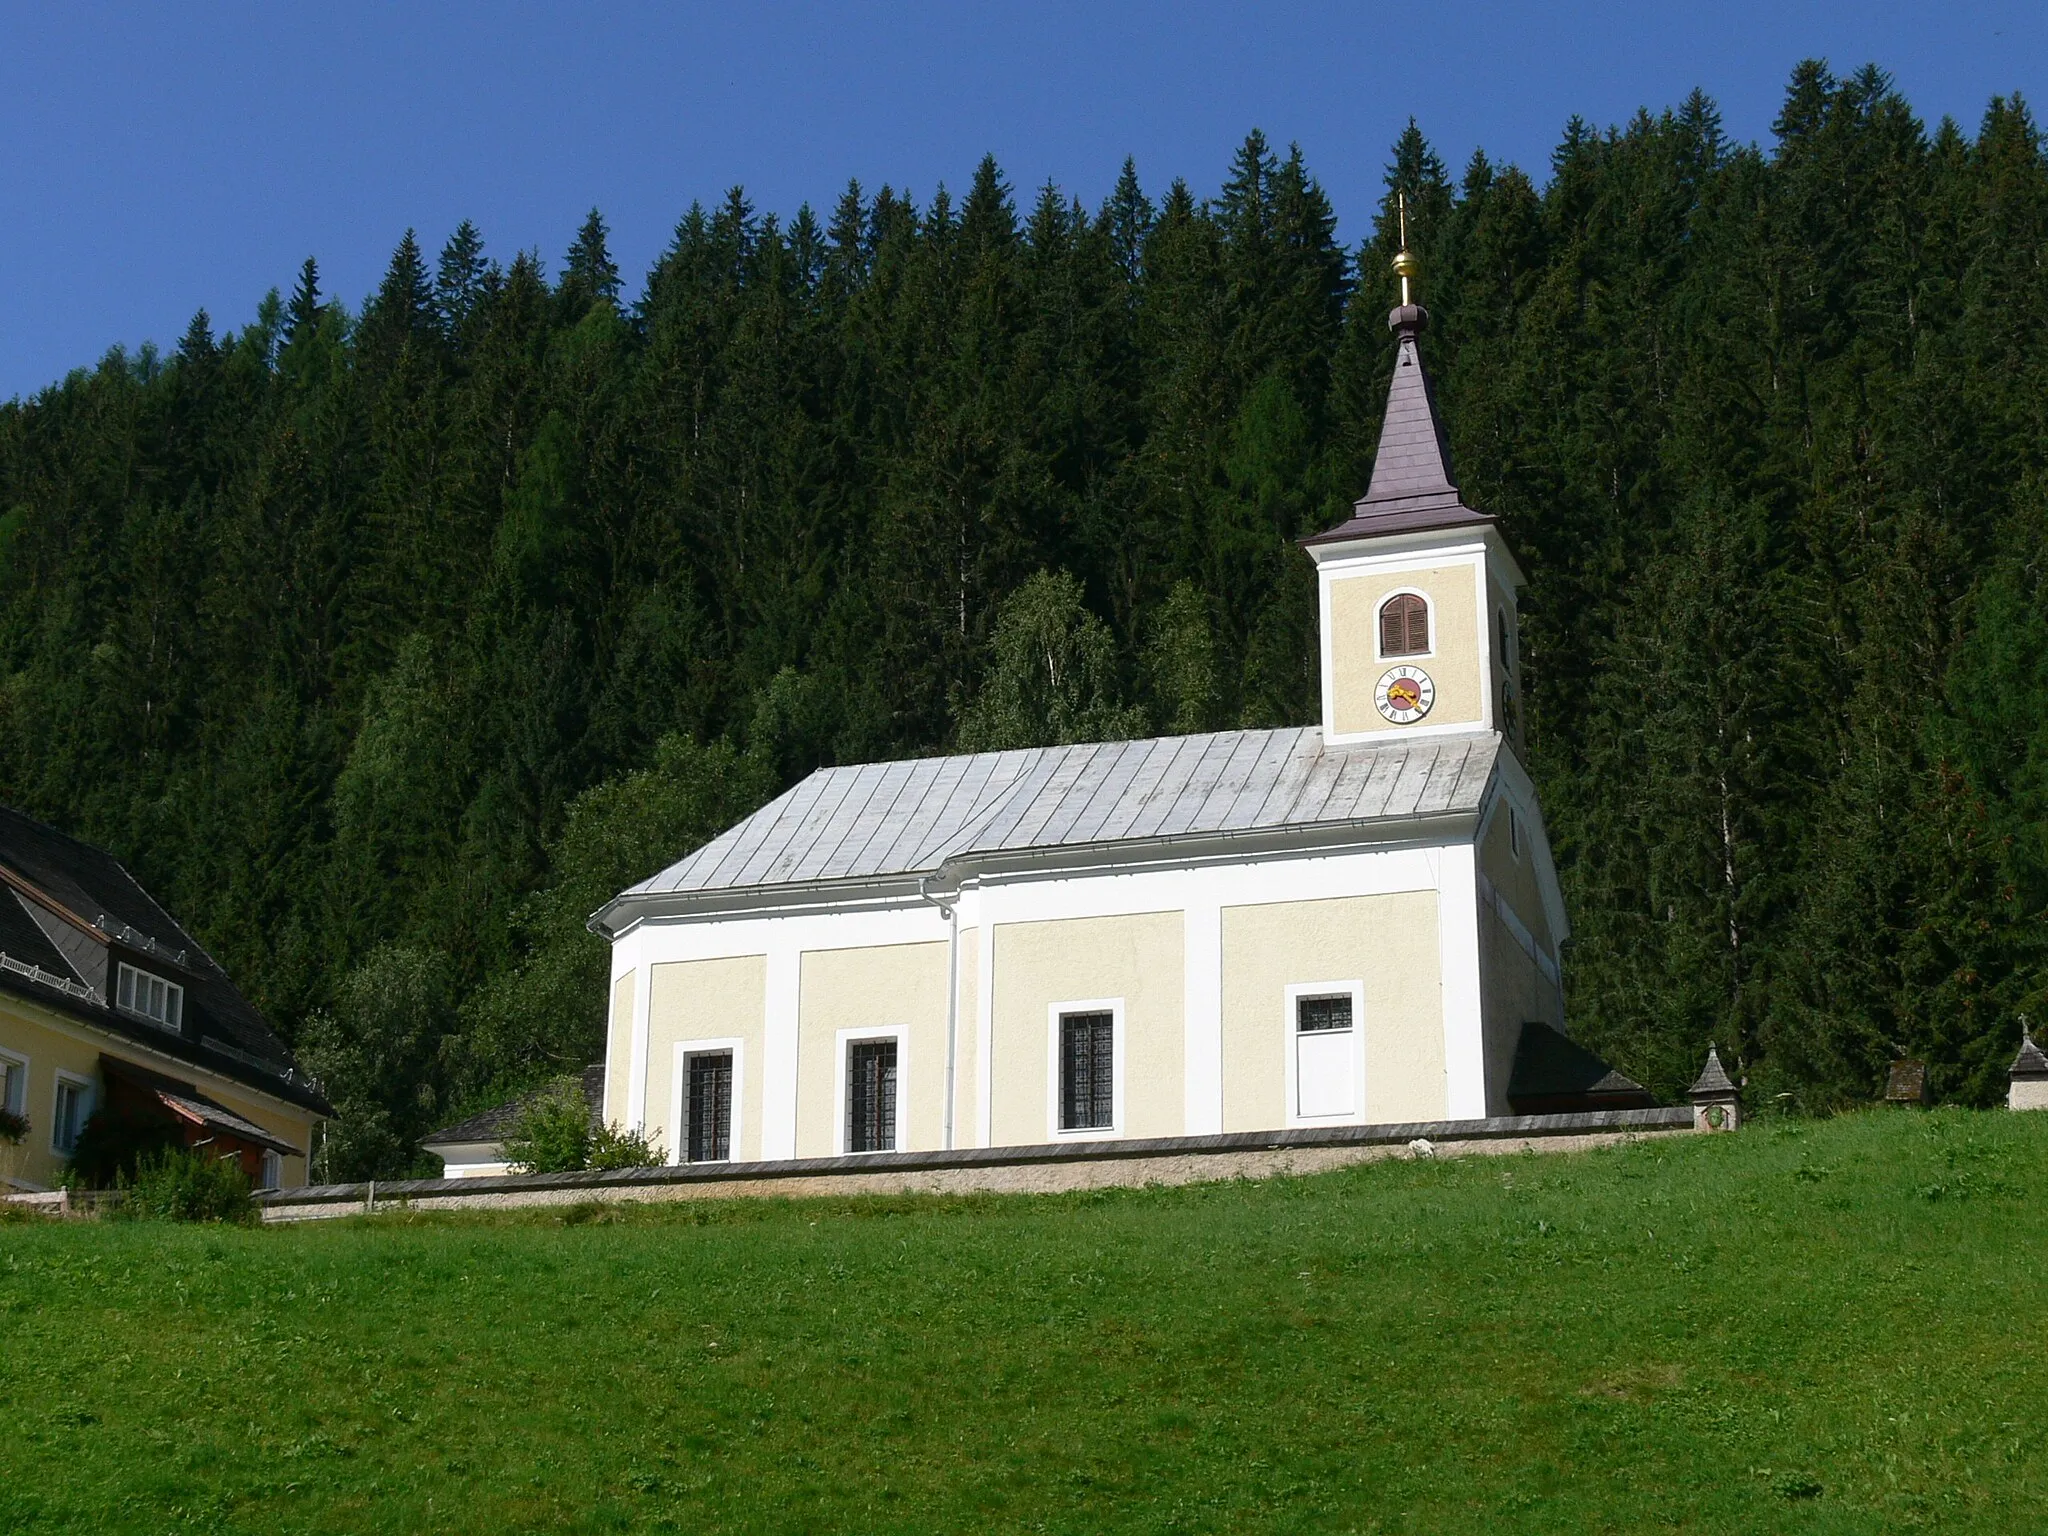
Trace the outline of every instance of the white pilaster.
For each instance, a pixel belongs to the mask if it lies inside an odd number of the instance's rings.
[[[987,1147],[994,1145],[992,1133],[993,1074],[992,1065],[994,1032],[993,1025],[996,968],[995,929],[987,893],[983,891],[975,904],[980,917],[977,962],[977,1005],[976,1009],[977,1051],[976,1055],[977,1131],[978,1146]]]
[[[792,939],[777,935],[770,938],[765,955],[765,1013],[762,1070],[762,1156],[766,1159],[791,1158],[796,1155],[798,1064],[798,1038],[802,950]]]
[[[646,1124],[649,1068],[651,993],[651,948],[639,933],[632,940],[634,948],[633,1016],[627,1102],[625,1106],[625,1118],[631,1130],[644,1133]]]
[[[1485,1067],[1480,970],[1479,917],[1475,847],[1467,842],[1443,847],[1438,856],[1439,930],[1448,1119],[1478,1119],[1486,1115]]]
[[[1223,1078],[1222,962],[1220,905],[1214,901],[1189,905],[1184,912],[1184,1135],[1219,1134],[1223,1126],[1222,1088]]]

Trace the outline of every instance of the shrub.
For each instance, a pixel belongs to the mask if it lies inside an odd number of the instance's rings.
[[[507,1160],[521,1172],[554,1172],[624,1169],[658,1164],[662,1159],[658,1144],[637,1131],[597,1124],[577,1078],[561,1078],[528,1101],[521,1110],[505,1143]]]
[[[182,1138],[177,1129],[161,1118],[114,1114],[104,1110],[94,1112],[82,1126],[62,1180],[73,1189],[98,1190],[122,1187],[133,1181],[146,1161],[182,1147]]]
[[[658,1140],[652,1140],[640,1132],[613,1125],[601,1128],[593,1134],[591,1146],[584,1166],[593,1170],[615,1170],[651,1166],[661,1163],[663,1159]]]
[[[176,1148],[142,1157],[123,1212],[132,1218],[196,1222],[249,1222],[256,1218],[250,1183],[236,1158],[209,1155],[197,1149]]]
[[[519,1172],[553,1172],[576,1171],[586,1168],[596,1134],[589,1105],[576,1078],[561,1078],[529,1099],[520,1111],[505,1142],[507,1159]]]
[[[9,1110],[0,1109],[0,1141],[12,1145],[18,1145],[23,1142],[30,1130],[30,1122],[26,1116]]]

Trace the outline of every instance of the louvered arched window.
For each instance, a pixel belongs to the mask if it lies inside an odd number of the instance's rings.
[[[1388,598],[1380,609],[1380,649],[1385,657],[1425,654],[1430,650],[1428,607],[1423,597],[1412,593],[1401,593]]]

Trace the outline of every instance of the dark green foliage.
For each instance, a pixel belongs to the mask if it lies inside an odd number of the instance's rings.
[[[553,283],[530,254],[499,265],[466,223],[432,262],[408,234],[358,317],[323,293],[312,261],[238,333],[197,316],[172,357],[119,354],[0,414],[0,798],[113,848],[194,927],[347,1099],[333,1167],[400,1172],[431,1123],[592,1060],[602,1049],[604,955],[580,926],[593,908],[817,765],[990,744],[1310,721],[1317,708],[1315,585],[1294,539],[1335,520],[1367,481],[1387,374],[1394,193],[1405,193],[1434,323],[1427,344],[1467,498],[1502,515],[1532,577],[1523,634],[1530,747],[1575,924],[1568,1007],[1587,1042],[1662,1092],[1680,1088],[1713,1038],[1761,1090],[1820,1106],[1868,1097],[1894,1055],[1926,1056],[1943,1095],[1985,1100],[2025,1008],[2048,1008],[2048,690],[2041,579],[2048,423],[2048,167],[2026,106],[1997,99],[1976,130],[1924,129],[1878,71],[1838,79],[1817,63],[1795,72],[1771,147],[1732,145],[1703,96],[1605,132],[1572,122],[1541,181],[1476,154],[1457,180],[1414,127],[1399,139],[1370,238],[1348,254],[1302,153],[1249,137],[1207,204],[1182,182],[1148,197],[1132,165],[1092,213],[1050,186],[1021,194],[986,160],[958,198],[849,187],[826,218],[761,214],[739,190],[687,212],[636,299],[593,212]]]
[[[104,1108],[90,1115],[81,1129],[64,1171],[64,1182],[76,1190],[105,1190],[115,1188],[136,1177],[143,1163],[183,1149],[183,1139],[176,1127],[161,1115],[151,1117],[116,1114]]]
[[[579,1079],[570,1077],[557,1079],[529,1098],[518,1114],[504,1142],[505,1158],[519,1171],[545,1173],[574,1171],[586,1169],[594,1136],[591,1111]]]
[[[256,1219],[250,1184],[237,1159],[210,1154],[205,1150],[178,1147],[143,1156],[127,1189],[127,1199],[115,1210],[132,1219],[185,1222],[248,1223]]]

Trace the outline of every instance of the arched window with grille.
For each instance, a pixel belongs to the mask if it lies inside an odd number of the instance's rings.
[[[1382,605],[1379,612],[1381,654],[1385,657],[1426,654],[1430,648],[1428,605],[1423,597],[1413,593],[1400,593],[1388,598]]]

